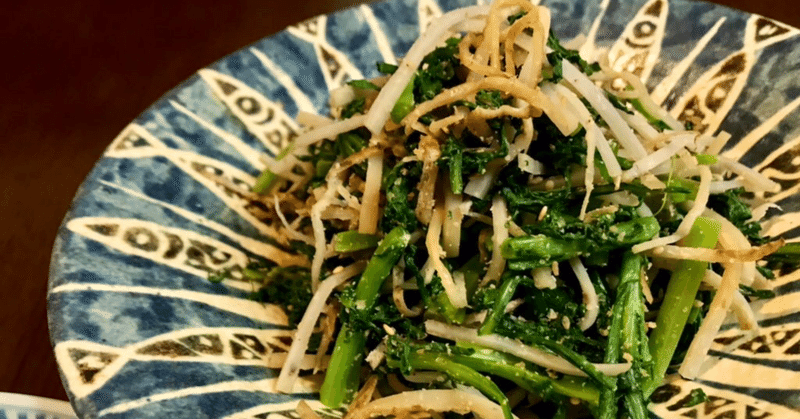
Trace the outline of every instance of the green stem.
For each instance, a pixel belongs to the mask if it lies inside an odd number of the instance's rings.
[[[647,398],[661,383],[674,354],[685,326],[703,277],[708,267],[707,262],[685,260],[680,262],[672,275],[656,320],[656,327],[650,335],[649,348],[653,358],[653,369],[651,377],[643,387]],[[683,239],[683,247],[713,248],[718,240],[720,225],[717,221],[700,216],[693,225],[688,236]]]
[[[579,256],[585,253],[607,250],[609,246],[612,248],[628,246],[646,241],[654,237],[658,234],[660,227],[656,219],[650,216],[616,224],[610,228],[617,234],[616,242],[609,243],[601,249],[589,248],[589,243],[581,240],[567,240],[541,235],[536,235],[510,238],[503,242],[501,249],[503,257],[509,260],[511,269],[530,269],[549,265],[554,261],[558,262]]]
[[[623,265],[620,282],[624,285],[624,291],[626,295],[622,320],[621,339],[622,346],[632,357],[632,368],[624,374],[622,378],[627,389],[623,399],[626,408],[631,419],[646,419],[645,401],[640,384],[644,367],[649,364],[650,356],[647,346],[647,336],[642,331],[645,323],[644,314],[644,301],[640,276],[645,260],[642,256],[626,252],[623,258]]]
[[[391,118],[393,122],[398,123],[408,114],[412,111],[415,105],[413,91],[416,76],[414,77],[405,88],[398,99],[390,113]]]
[[[337,408],[351,398],[358,386],[358,372],[361,365],[366,337],[362,332],[351,330],[348,325],[343,325],[336,342],[320,393],[320,401],[328,407]],[[380,288],[401,256],[410,239],[410,234],[400,227],[396,227],[385,236],[369,261],[356,287],[356,303],[365,310],[370,310],[374,305],[379,295]]]
[[[558,379],[552,379],[527,368],[524,361],[513,356],[485,349],[482,349],[470,355],[451,355],[454,361],[467,366],[477,371],[508,379],[527,391],[539,395],[545,399],[552,397],[549,393],[554,392],[564,396],[583,400],[592,405],[598,405],[599,391],[597,387],[588,380],[584,378],[568,376]]]
[[[767,260],[771,263],[779,263],[793,265],[800,264],[800,242],[794,242],[792,243],[788,243],[783,246],[772,254],[767,257]]]
[[[516,275],[505,279],[500,288],[498,297],[486,318],[486,319],[478,331],[478,335],[484,335],[491,334],[499,321],[505,312],[505,309],[511,300],[519,284],[524,278],[522,275]]]
[[[445,320],[450,324],[461,324],[464,322],[466,315],[466,310],[463,308],[456,308],[452,303],[446,293],[442,291],[434,295],[431,302],[435,312],[437,312],[444,317]]]
[[[469,367],[453,360],[451,356],[439,353],[419,352],[412,352],[408,357],[408,362],[412,369],[419,370],[430,370],[443,372],[456,381],[472,386],[499,404],[503,411],[505,419],[513,419],[508,400],[500,388],[490,379]],[[392,362],[388,365],[392,366]]]
[[[543,347],[560,356],[568,361],[583,372],[602,387],[613,390],[616,389],[616,383],[613,377],[608,376],[599,371],[586,357],[562,345],[555,341],[545,338],[534,337],[531,341],[537,346]]]
[[[333,239],[334,250],[338,252],[345,253],[368,249],[376,247],[379,242],[379,237],[375,235],[360,233],[354,230],[337,233]]]
[[[261,194],[265,194],[267,193],[277,177],[278,176],[268,168],[261,173],[259,177],[256,181],[252,189],[254,193]],[[291,144],[285,148],[275,157],[275,161],[279,161],[285,157],[291,152],[293,148],[293,144]]]
[[[622,349],[626,350],[636,361],[635,367],[639,368],[642,355],[642,336],[639,325],[644,323],[644,306],[640,282],[640,274],[644,261],[643,257],[627,251],[623,257],[620,275],[620,282],[617,288],[616,299],[612,311],[612,316],[604,359],[605,363],[616,363],[622,359]],[[600,408],[597,416],[602,419],[612,419],[617,417],[617,402],[619,397],[616,391],[608,389],[602,392],[600,398]],[[641,392],[632,394],[627,392],[623,397],[626,404],[636,409],[636,401],[642,399]],[[626,381],[627,385],[631,380],[636,381],[632,367],[626,374],[631,379]],[[615,384],[620,380],[614,377]]]
[[[356,298],[358,302],[363,302],[365,308],[370,309],[374,304],[378,297],[380,288],[385,280],[389,275],[392,269],[397,263],[410,239],[410,234],[401,227],[395,227],[382,240],[369,261],[360,279],[356,288]]]
[[[363,351],[366,341],[366,336],[364,332],[356,333],[345,324],[340,331],[326,372],[325,379],[320,390],[320,402],[329,407],[334,408],[338,407],[354,396],[359,385],[360,366],[363,359]]]

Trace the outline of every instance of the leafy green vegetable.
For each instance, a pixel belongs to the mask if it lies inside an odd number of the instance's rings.
[[[506,396],[494,382],[471,368],[453,360],[449,352],[434,352],[423,348],[410,351],[403,352],[404,359],[399,361],[389,358],[388,362],[390,366],[404,365],[409,372],[413,370],[430,370],[443,372],[457,382],[469,385],[482,392],[501,406],[505,419],[512,419],[511,407]]]
[[[277,178],[277,177],[270,169],[266,169],[261,173],[259,177],[256,181],[252,189],[254,193],[261,194],[266,194],[270,189]],[[281,152],[276,155],[275,160],[278,161],[284,158],[291,153],[293,148],[291,145],[284,148]]]
[[[570,50],[563,47],[554,33],[551,31],[547,40],[547,46],[553,51],[546,56],[549,62],[553,67],[551,76],[542,81],[548,81],[553,83],[557,83],[563,78],[562,69],[562,60],[566,59],[577,66],[581,71],[587,75],[600,71],[600,66],[596,63],[590,64],[580,57],[579,51],[574,50]]]
[[[338,135],[334,144],[334,149],[338,157],[345,158],[354,154],[361,150],[367,146],[367,139],[357,130]]]
[[[559,211],[564,209],[570,199],[574,199],[577,194],[576,191],[570,188],[564,188],[551,191],[540,191],[527,188],[525,184],[513,182],[506,185],[499,191],[506,200],[510,212],[515,216],[521,212],[526,212],[538,214],[545,205],[551,211]]]
[[[491,334],[499,321],[504,314],[506,308],[513,297],[518,285],[528,277],[519,275],[512,275],[503,278],[502,283],[495,300],[486,318],[478,332],[481,335]]]
[[[455,194],[460,194],[463,189],[463,156],[464,148],[462,144],[450,136],[444,144],[441,150],[441,156],[438,164],[445,164],[448,169],[451,191]]]
[[[456,352],[452,354],[452,359],[477,371],[507,379],[513,382],[522,388],[547,400],[562,402],[563,396],[570,397],[586,401],[591,405],[598,405],[599,392],[596,386],[587,379],[568,376],[556,379],[550,377],[542,372],[535,366],[513,356],[490,350],[482,349],[481,350],[463,354]]]
[[[371,234],[364,234],[354,230],[341,232],[336,234],[332,241],[334,246],[334,250],[338,252],[351,252],[373,248],[377,246],[379,242],[379,237]]]
[[[415,231],[419,223],[414,212],[416,204],[416,195],[411,196],[414,189],[421,174],[422,166],[418,163],[410,163],[403,165],[398,164],[390,171],[384,179],[382,188],[385,192],[386,200],[386,204],[384,208],[384,214],[381,220],[381,224],[383,231],[388,231],[397,226],[401,226],[408,231]]]
[[[330,362],[328,371],[320,391],[320,401],[328,407],[338,407],[354,394],[358,386],[358,373],[366,341],[366,336],[364,332],[355,328],[352,322],[343,324],[338,336]],[[410,239],[409,233],[400,227],[394,227],[383,239],[370,259],[355,288],[355,296],[350,312],[365,312],[374,315],[373,309],[378,298],[381,285],[402,255]],[[377,309],[381,310],[394,305],[379,305]],[[368,322],[374,325],[374,317]]]
[[[690,407],[695,406],[701,403],[703,403],[709,400],[707,395],[705,393],[701,388],[695,388],[690,391],[689,395],[687,395],[686,402],[682,406],[686,407]]]
[[[509,146],[507,135],[501,134],[499,147],[494,150],[485,150],[477,151],[468,149],[465,143],[468,142],[473,144],[480,140],[468,134],[459,139],[453,136],[449,136],[441,150],[441,155],[438,161],[438,165],[447,167],[449,170],[450,181],[451,187],[454,193],[460,193],[463,189],[463,179],[466,174],[484,174],[489,163],[508,154]]]
[[[744,284],[740,284],[740,291],[744,297],[748,297],[752,299],[769,299],[775,297],[775,292],[771,290],[758,290]]]
[[[326,176],[335,161],[339,158],[345,158],[357,152],[366,147],[368,137],[361,128],[338,135],[334,141],[326,140],[312,145],[308,147],[309,154],[299,158],[301,160],[310,162],[313,166],[314,170],[310,185],[314,187],[324,184]],[[365,164],[354,166],[353,170],[363,176],[366,171]]]
[[[476,93],[476,102],[477,106],[491,109],[498,108],[504,104],[504,100],[502,92],[495,90],[481,90]]]
[[[440,278],[435,274],[430,283],[425,286],[429,300],[426,307],[432,315],[441,315],[448,323],[463,324],[466,314],[465,308],[457,308],[453,305],[445,291]]]
[[[323,261],[322,277],[338,266],[367,261],[365,272],[331,295],[340,309],[337,320],[339,330],[319,399],[328,407],[339,408],[358,390],[365,354],[385,348],[385,361],[372,370],[377,376],[435,370],[442,379],[426,383],[405,382],[415,389],[469,385],[501,405],[506,419],[512,417],[506,392],[516,386],[543,399],[535,405],[538,417],[564,419],[577,398],[598,418],[646,419],[646,401],[671,365],[680,361],[703,319],[715,291],[699,290],[699,283],[707,269],[719,270],[719,265],[695,261],[679,261],[665,269],[630,250],[632,245],[675,232],[696,196],[699,182],[678,170],[655,174],[666,186],[649,188],[642,180],[612,179],[597,151],[594,159],[599,179],[587,198],[584,183],[572,184],[586,165],[586,130],[581,126],[566,135],[544,114],[527,120],[505,115],[478,122],[479,111],[440,130],[406,132],[396,126],[419,104],[463,83],[469,73],[459,60],[458,39],[452,38],[426,56],[392,107],[385,134],[372,143],[372,133],[362,127],[313,144],[297,158],[309,163],[292,169],[306,181],[292,190],[282,182],[280,193],[290,193],[292,201],[314,204],[333,164],[373,145],[383,150],[378,234],[362,234],[353,228],[357,220],[324,216],[325,240],[337,254]],[[439,144],[437,181],[433,192],[437,207],[450,192],[460,195],[466,215],[460,225],[459,254],[452,256],[451,216],[442,228],[441,243],[449,251],[439,256],[428,254],[429,225],[416,219],[423,167],[418,148],[425,135],[432,135]],[[479,335],[501,335],[567,360],[585,373],[585,377],[563,376],[519,358],[465,342],[450,342],[427,335],[420,320],[430,319],[477,329]],[[241,269],[244,278],[262,286],[252,297],[282,305],[296,324],[311,296],[308,268],[279,268],[270,263]],[[739,189],[712,195],[708,206],[732,222],[755,245],[766,242],[751,214],[747,193]],[[452,116],[456,110],[496,109],[511,103],[514,91],[485,89],[430,111],[418,119],[423,125]],[[547,62],[542,69],[543,83],[559,83],[564,59],[589,76],[601,68],[584,60],[577,51],[566,49],[552,32],[547,36]],[[773,278],[772,269],[796,269],[800,264],[800,244],[789,244],[767,258],[768,264],[757,268],[766,278]],[[380,88],[368,80],[348,81],[357,97],[342,108],[342,119],[361,114]],[[622,113],[640,112],[656,130],[669,130],[669,126],[636,99],[606,92],[609,102]],[[440,276],[430,265],[437,256],[466,292],[468,305],[456,308],[446,293]],[[719,225],[701,216],[681,245],[713,248]],[[567,264],[581,259],[598,299],[597,319],[588,327],[582,328],[586,315],[596,313],[584,303],[584,282]],[[343,185],[356,200],[365,195],[366,163],[358,163],[342,173]],[[403,316],[396,304],[389,279],[391,272],[402,275],[403,295],[409,307],[421,307],[424,311],[414,319]],[[499,244],[493,203],[500,196],[507,205],[509,237]],[[592,364],[630,362],[631,368],[615,378],[601,374]],[[306,206],[291,214],[292,227],[308,235],[311,228]],[[495,257],[496,244],[505,262],[499,281],[483,281]],[[609,144],[623,171],[634,166],[612,135]],[[544,167],[535,175],[520,168],[526,157],[512,158],[511,153],[525,153]],[[254,189],[261,192],[277,189],[274,174],[265,170]],[[536,140],[521,151],[516,140],[532,122]],[[774,293],[742,285],[739,290],[749,299],[771,298]],[[467,183],[492,177],[478,197],[465,193]],[[281,246],[313,257],[315,248],[299,240]],[[602,130],[610,127],[586,99],[581,99]],[[540,283],[538,267],[552,271],[555,287]],[[716,155],[692,154],[700,165],[716,164]],[[683,400],[692,404],[707,400],[698,388]],[[611,196],[621,191],[635,198],[626,206]],[[398,66],[378,62],[378,72],[392,75]],[[649,288],[655,301],[645,303],[643,284]],[[230,277],[231,271],[210,277],[218,282]],[[524,10],[507,18],[511,24],[525,15]],[[645,321],[656,319],[657,326],[650,332]],[[645,205],[656,215],[643,217]],[[273,208],[265,205],[268,219]]]
[[[651,334],[649,346],[654,360],[653,370],[650,378],[644,387],[646,397],[650,395],[661,382],[677,348],[679,340],[689,317],[690,309],[693,305],[701,282],[707,268],[708,264],[704,262],[686,260],[680,262],[669,282],[656,322],[656,327]],[[684,247],[713,248],[716,244],[721,226],[716,221],[700,216],[693,225],[688,236],[684,238]]]
[[[577,166],[585,166],[586,156],[586,145],[585,138],[586,132],[584,128],[580,128],[578,132],[568,136],[563,135],[557,127],[545,116],[534,119],[534,128],[537,132],[537,139],[530,145],[529,154],[542,163],[548,168],[568,178],[573,168]]]
[[[528,11],[522,10],[508,17],[508,22],[510,25],[526,15]]]
[[[394,74],[394,73],[398,68],[398,66],[396,65],[391,64],[383,62],[380,62],[376,63],[377,70],[381,73],[389,75]]]
[[[546,266],[592,252],[613,250],[618,248],[627,247],[646,241],[656,236],[660,228],[654,217],[644,217],[612,225],[596,225],[581,223],[579,228],[573,231],[550,235],[538,234],[507,239],[501,246],[503,257],[509,260],[509,269],[529,269]],[[564,239],[554,237],[570,237]]]
[[[615,95],[608,92],[606,92],[606,96],[610,102],[611,102],[614,107],[628,114],[634,115],[633,114],[633,112],[629,109],[628,108],[619,97]]]
[[[630,99],[629,101],[634,108],[644,116],[651,125],[659,131],[662,131],[671,129],[669,125],[655,116],[650,113],[638,99]]]
[[[347,82],[347,84],[357,89],[368,90],[381,90],[378,86],[371,82],[367,80],[352,80]]]
[[[739,229],[748,239],[754,245],[765,244],[768,240],[760,235],[761,226],[758,222],[750,221],[752,214],[749,205],[742,200],[742,196],[745,192],[743,188],[739,188],[726,191],[720,194],[714,194],[709,197],[708,207],[727,219]]]
[[[414,88],[414,79],[412,79],[403,91],[391,111],[390,114],[392,121],[396,123],[400,123],[404,117],[412,111],[415,105],[413,92]]]
[[[446,41],[444,46],[436,48],[423,59],[421,65],[421,69],[417,71],[414,83],[414,98],[417,103],[432,99],[445,88],[453,87],[461,82],[457,77],[456,71],[460,65],[460,61],[458,58],[458,45],[460,41],[458,38],[451,38]]]
[[[796,270],[800,265],[800,241],[786,244],[775,252],[767,257],[768,264],[769,268],[776,269]]]
[[[343,119],[347,119],[357,114],[363,114],[364,112],[366,100],[364,97],[357,97],[350,102],[342,108],[341,116]]]
[[[705,154],[697,154],[695,157],[698,163],[698,164],[705,165],[712,165],[717,163],[718,159],[715,155]]]
[[[261,281],[266,283],[250,297],[261,302],[274,304],[280,306],[288,315],[290,327],[295,327],[301,319],[304,312],[303,308],[307,307],[312,297],[310,273],[308,269],[303,267],[274,267],[262,272],[254,271],[250,272],[263,274]]]

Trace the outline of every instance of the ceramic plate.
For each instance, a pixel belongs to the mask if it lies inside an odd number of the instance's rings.
[[[292,118],[299,110],[326,113],[327,91],[350,79],[376,76],[375,62],[398,60],[430,21],[443,12],[467,4],[467,0],[388,0],[308,20],[241,50],[200,71],[142,113],[114,139],[79,190],[55,242],[48,298],[51,335],[64,384],[79,415],[84,418],[294,418],[293,408],[299,398],[315,399],[311,381],[301,381],[293,395],[274,394],[271,386],[291,336],[275,311],[246,299],[251,285],[235,279],[214,285],[206,280],[208,272],[240,266],[249,258],[258,259],[271,250],[261,239],[271,229],[258,221],[242,198],[222,183],[249,187],[264,166],[258,155],[280,149],[299,129]],[[800,109],[800,37],[797,29],[772,20],[705,3],[679,0],[542,0],[552,9],[554,30],[562,40],[584,40],[582,50],[589,54],[603,53],[645,79],[655,98],[679,118],[700,118],[705,131],[726,130],[734,139],[724,154],[757,169],[782,185],[782,192],[765,197],[783,209],[771,212],[766,232],[797,240],[800,233]],[[675,380],[659,389],[651,410],[663,418],[800,418],[800,315],[799,275],[783,271],[775,283],[778,296],[761,307],[761,329],[756,338],[727,327],[716,340],[713,354],[719,357],[694,384]],[[711,397],[708,403],[686,407],[686,393],[699,385]]]
[[[75,413],[68,402],[40,397],[0,392],[0,418],[5,419],[67,419],[76,419]]]

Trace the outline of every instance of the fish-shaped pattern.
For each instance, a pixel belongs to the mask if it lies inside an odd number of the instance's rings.
[[[756,51],[794,36],[799,32],[795,29],[754,14],[747,22],[743,47],[738,51],[733,53],[707,70],[677,102],[671,110],[672,115],[682,121],[692,122],[697,130],[710,133],[716,131],[731,109],[743,90],[756,59]]]
[[[727,19],[721,16],[716,22],[696,43],[690,52],[670,70],[669,74],[660,81],[653,89],[650,93],[653,100],[656,104],[662,105],[670,93],[678,84],[682,78],[692,65],[700,54],[717,34],[720,28]]]
[[[761,328],[755,335],[750,332],[737,329],[732,329],[721,333],[714,339],[714,343],[711,349],[733,355],[741,356],[757,360],[800,361],[800,324],[792,323]]]
[[[747,395],[720,389],[696,382],[688,381],[674,376],[669,382],[657,389],[651,399],[650,410],[659,417],[668,418],[719,419],[800,419],[800,413],[779,405],[760,400]],[[692,398],[690,393],[696,389],[700,389],[708,396],[708,400],[695,405],[690,404]]]
[[[174,100],[170,100],[169,103],[173,108],[187,116],[235,149],[252,167],[262,172],[267,167],[261,158],[263,154],[244,142],[241,138],[225,130],[187,108],[182,104]],[[131,135],[137,135],[135,132]],[[139,127],[143,130],[145,128]]]
[[[105,217],[83,217],[70,220],[65,227],[72,232],[98,242],[123,253],[142,257],[162,265],[177,269],[205,279],[209,274],[225,270],[231,273],[231,279],[225,281],[226,285],[245,290],[252,290],[254,286],[243,278],[242,270],[248,263],[248,256],[236,248],[193,231],[164,226],[145,220]]]
[[[258,202],[248,199],[244,196],[243,191],[250,191],[255,182],[255,178],[249,174],[227,163],[191,152],[169,148],[142,126],[135,124],[131,124],[114,140],[106,152],[106,157],[117,158],[145,158],[157,156],[165,157],[188,175],[201,184],[223,201],[227,207],[234,211],[261,233],[271,238],[276,238],[280,237],[276,229],[262,220],[259,215],[264,213],[264,209]]]
[[[789,115],[800,107],[800,98],[797,98],[775,112],[758,126],[743,137],[735,144],[731,147],[723,152],[723,155],[734,160],[739,160],[755,146],[767,134],[782,122]],[[759,167],[763,165],[763,163]]]
[[[800,190],[800,136],[785,143],[770,154],[754,168],[759,171],[765,176],[773,180],[781,186],[780,192],[775,193],[769,192],[765,193],[765,197],[770,202],[778,202],[799,192]]]
[[[787,368],[788,364],[776,365],[765,363],[751,363],[741,359],[723,358],[715,359],[711,357],[702,368],[706,369],[700,373],[699,380],[724,385],[730,385],[732,377],[747,377],[747,379],[737,380],[735,384],[738,387],[756,389],[769,389],[791,391],[800,391],[800,379],[797,372]]]
[[[161,335],[121,348],[81,340],[65,341],[58,343],[55,347],[55,355],[59,364],[65,372],[64,376],[69,382],[71,391],[78,397],[85,397],[101,387],[130,361],[158,361],[207,363],[252,366],[261,366],[272,369],[278,369],[283,363],[293,338],[294,331],[277,329],[265,330],[242,328],[195,328],[175,331]],[[316,364],[316,356],[308,353],[300,364],[302,370],[312,370]]]
[[[659,57],[664,36],[669,7],[667,0],[649,0],[640,10],[627,26],[619,40],[613,45],[609,52],[609,62],[616,71],[626,71],[636,75],[645,83],[648,79]]]
[[[262,94],[238,79],[211,69],[203,69],[197,72],[213,91],[216,97],[222,101],[237,119],[241,121],[250,133],[254,135],[266,148],[272,155],[278,155],[298,134],[299,128],[295,120],[284,111],[282,105],[269,100]]]
[[[326,30],[327,16],[322,16],[316,17],[287,28],[287,32],[313,45],[324,79],[329,90],[342,86],[346,81],[356,79],[363,79],[363,76],[359,69],[353,65],[346,55],[332,46],[326,39],[325,34]]]
[[[164,288],[151,286],[131,285],[117,285],[89,282],[85,283],[71,282],[54,287],[50,291],[51,295],[59,294],[63,295],[72,294],[76,295],[104,293],[113,294],[123,294],[130,298],[175,300],[174,304],[197,303],[204,305],[206,309],[211,309],[232,314],[271,326],[288,326],[288,317],[282,308],[274,304],[263,303],[250,299],[204,291],[196,291],[177,288]]]
[[[101,184],[109,188],[114,189],[151,204],[167,209],[191,222],[217,232],[251,253],[273,261],[280,266],[308,266],[309,262],[307,257],[297,254],[289,253],[262,239],[258,239],[243,235],[224,225],[184,208],[150,197],[142,192],[103,180],[99,180]]]

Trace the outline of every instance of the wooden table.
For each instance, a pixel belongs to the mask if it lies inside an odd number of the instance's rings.
[[[69,2],[46,0],[5,5],[0,16],[0,50],[7,60],[0,67],[0,97],[4,102],[0,116],[0,233],[0,280],[2,284],[0,311],[0,391],[67,399],[58,375],[47,332],[45,298],[50,254],[55,234],[79,184],[110,141],[132,119],[165,92],[198,69],[235,50],[298,21],[359,2],[352,0],[301,0],[297,1],[247,0],[172,2],[111,2],[96,0]],[[800,27],[800,7],[787,0],[715,0],[720,3],[768,16]]]

